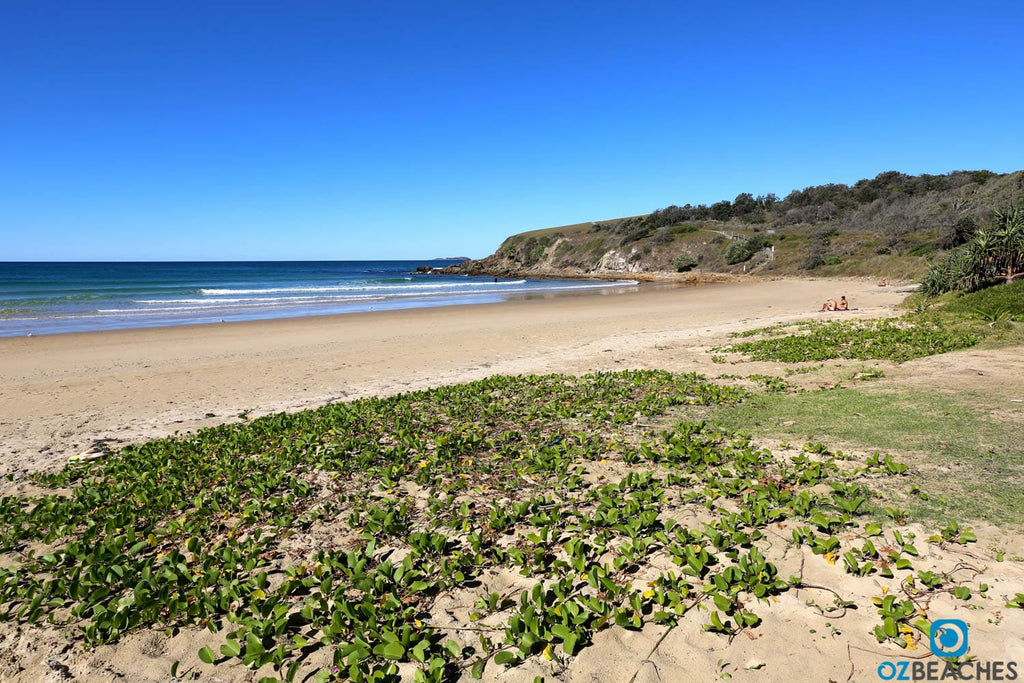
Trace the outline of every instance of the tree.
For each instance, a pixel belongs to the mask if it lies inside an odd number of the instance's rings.
[[[967,214],[963,214],[949,230],[949,232],[940,239],[939,246],[943,249],[949,250],[967,243],[977,231],[978,227],[973,218]]]
[[[771,211],[772,209],[778,201],[777,196],[773,193],[769,193],[766,195],[758,195],[756,202],[762,207],[764,211]]]
[[[970,243],[949,253],[945,259],[931,268],[922,282],[922,292],[931,295],[936,295],[949,291],[974,291],[1001,279],[1008,283],[1024,274],[1024,208],[1015,207],[996,212],[994,224],[989,228],[977,231]]]
[[[734,215],[732,204],[727,200],[723,200],[712,205],[710,208],[711,217],[716,220],[722,221],[726,221]]]
[[[733,202],[733,215],[738,216],[743,216],[755,212],[758,208],[758,203],[751,193],[739,193]]]
[[[992,231],[991,237],[994,244],[991,249],[992,257],[993,275],[1004,278],[1007,283],[1024,273],[1024,208],[1015,207],[1010,209],[996,213],[996,223]]]

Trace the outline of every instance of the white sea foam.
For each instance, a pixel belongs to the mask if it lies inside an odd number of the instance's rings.
[[[484,288],[502,287],[525,284],[527,280],[516,280],[512,281],[459,283],[447,283],[427,282],[409,285],[389,285],[385,284],[352,286],[296,287],[253,289],[230,289],[208,288],[200,289],[200,293],[205,296],[256,295],[290,293],[315,293],[361,291],[390,291],[416,289],[444,289],[473,287]]]
[[[144,299],[131,302],[141,308],[123,308],[101,309],[96,312],[103,315],[132,315],[177,314],[191,312],[237,311],[255,309],[318,306],[343,306],[351,304],[420,298],[474,297],[499,293],[491,287],[494,283],[432,283],[413,287],[396,286],[333,288],[287,288],[259,290],[224,290],[239,294],[246,291],[261,292],[295,292],[293,296],[210,296],[202,298],[167,299]],[[631,286],[636,285],[638,281],[582,281],[572,284],[560,284],[556,287],[529,285],[526,280],[502,282],[501,294],[546,293]]]

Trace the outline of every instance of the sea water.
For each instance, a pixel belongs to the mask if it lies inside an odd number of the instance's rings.
[[[420,266],[439,268],[458,262],[453,260],[423,260],[413,261],[247,262],[120,262],[0,263],[0,336],[12,336],[307,316],[461,304],[498,302],[517,297],[629,286],[636,282],[485,277],[413,272]]]

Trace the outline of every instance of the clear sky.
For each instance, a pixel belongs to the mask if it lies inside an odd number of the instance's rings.
[[[1003,173],[1024,168],[1024,2],[1014,1],[759,2],[611,1],[276,1],[35,0],[3,3],[0,19],[0,260],[358,259],[488,255],[509,235],[531,229],[645,213],[671,204],[712,203],[745,192],[779,194],[827,182],[851,183],[889,169],[914,174],[981,168]]]

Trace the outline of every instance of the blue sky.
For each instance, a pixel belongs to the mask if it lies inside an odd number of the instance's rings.
[[[529,229],[638,214],[671,204],[712,203],[745,192],[779,194],[826,182],[851,182],[892,169],[914,174],[981,168],[1003,173],[1024,168],[1024,2],[701,3],[676,2],[347,2],[92,2],[44,1],[5,4],[0,19],[0,260],[358,259],[488,255],[509,235]]]

